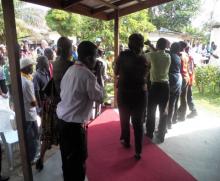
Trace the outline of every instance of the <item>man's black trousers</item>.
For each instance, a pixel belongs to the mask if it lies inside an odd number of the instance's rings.
[[[62,162],[64,181],[84,181],[86,172],[86,168],[85,163],[87,156],[87,146],[85,133],[85,129],[82,124],[78,123],[68,123],[62,120],[61,119],[59,124],[60,136],[60,146]]]

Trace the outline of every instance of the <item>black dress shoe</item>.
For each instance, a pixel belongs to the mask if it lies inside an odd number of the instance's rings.
[[[11,178],[10,177],[4,176],[0,176],[0,181],[7,181]]]
[[[146,132],[146,136],[150,139],[153,139],[153,134],[147,133]]]
[[[125,140],[121,139],[120,141],[122,145],[126,148],[130,148],[130,143],[126,142]]]
[[[158,143],[159,144],[164,142],[165,136],[162,136],[158,134],[157,136],[156,134],[156,143]]]
[[[136,160],[140,160],[141,158],[140,154],[138,154],[136,153],[134,157],[135,157]]]

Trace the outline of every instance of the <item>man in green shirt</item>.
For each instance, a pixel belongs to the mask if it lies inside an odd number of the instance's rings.
[[[169,98],[169,76],[168,76],[171,59],[169,54],[165,52],[165,51],[167,44],[167,40],[163,38],[160,38],[157,42],[156,48],[157,50],[153,52],[150,52],[146,54],[147,58],[150,63],[151,68],[150,69],[150,76],[151,86],[149,91],[148,102],[147,122],[146,123],[147,136],[151,139],[153,138],[153,134],[155,129],[155,119],[156,109],[159,104],[160,116],[158,129],[158,133],[157,137],[159,142],[163,142],[164,140],[166,129],[167,111],[167,106]]]

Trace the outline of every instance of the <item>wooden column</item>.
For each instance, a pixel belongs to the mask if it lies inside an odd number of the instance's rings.
[[[2,0],[2,6],[3,10],[4,22],[6,38],[6,42],[7,48],[10,67],[10,72],[12,84],[12,92],[16,116],[16,120],[18,132],[21,158],[23,171],[24,181],[33,181],[32,172],[30,162],[28,158],[27,141],[25,131],[25,116],[23,98],[22,90],[20,73],[19,56],[19,49],[17,41],[16,27],[15,20],[14,7],[13,0]]]
[[[119,54],[119,12],[116,8],[115,12],[114,25],[114,52],[115,60],[114,59],[115,63],[117,59]],[[114,107],[117,107],[117,89],[116,85],[117,83],[117,79],[115,76],[114,78]]]

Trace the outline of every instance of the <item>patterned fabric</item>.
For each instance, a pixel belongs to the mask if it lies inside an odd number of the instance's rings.
[[[58,145],[59,141],[58,130],[58,118],[57,118],[55,110],[56,110],[56,105],[53,99],[49,98],[44,102],[43,106],[43,110],[41,120],[42,118],[42,129],[41,140],[46,142],[46,144],[49,149],[51,145]]]
[[[47,143],[47,148],[50,148],[51,145],[56,145],[59,143],[58,128],[58,119],[56,113],[56,106],[55,97],[56,93],[54,83],[52,79],[48,84],[45,89],[45,94],[47,94],[47,98],[43,103],[43,107],[41,119],[42,121],[42,129],[41,140]]]

